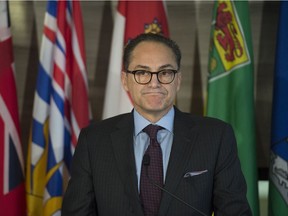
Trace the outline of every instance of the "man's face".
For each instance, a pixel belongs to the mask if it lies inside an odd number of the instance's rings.
[[[122,72],[122,83],[124,88],[130,95],[133,101],[134,107],[141,115],[145,117],[149,120],[153,122],[153,120],[157,121],[168,112],[173,105],[175,100],[177,91],[180,89],[181,78],[181,74],[179,72],[175,74],[175,77],[172,83],[168,84],[163,84],[159,83],[155,74],[152,76],[152,80],[148,84],[142,85],[137,83],[134,78],[133,74]],[[152,72],[156,72],[165,69],[172,69],[177,70],[178,68],[175,57],[171,49],[162,43],[152,42],[142,42],[137,45],[131,54],[129,67],[128,68],[129,71],[140,70],[144,70]]]

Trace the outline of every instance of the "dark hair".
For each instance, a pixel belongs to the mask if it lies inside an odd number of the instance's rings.
[[[129,41],[128,42],[125,47],[124,49],[123,60],[124,69],[127,70],[130,63],[130,60],[131,54],[137,45],[142,42],[148,41],[161,43],[165,45],[170,48],[173,52],[175,56],[176,61],[178,68],[179,69],[180,69],[181,59],[181,52],[178,45],[177,46],[176,42],[170,39],[159,34],[148,33],[146,34],[141,34],[134,38]]]

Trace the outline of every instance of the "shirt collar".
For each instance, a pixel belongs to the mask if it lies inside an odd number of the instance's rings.
[[[175,111],[173,106],[167,114],[162,117],[159,121],[154,124],[156,124],[166,129],[167,130],[172,133],[173,131],[173,127]],[[136,136],[147,126],[152,123],[146,119],[134,109],[133,113],[134,119],[135,131],[134,131]]]

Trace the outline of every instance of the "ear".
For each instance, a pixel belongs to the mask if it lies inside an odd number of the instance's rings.
[[[177,91],[181,90],[180,89],[182,78],[182,74],[183,73],[179,72],[177,74]]]
[[[121,80],[123,88],[127,91],[128,91],[128,86],[127,81],[128,77],[126,72],[122,71],[121,72]]]

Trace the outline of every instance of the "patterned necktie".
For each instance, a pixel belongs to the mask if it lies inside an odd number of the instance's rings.
[[[157,140],[157,132],[163,128],[159,126],[150,124],[142,130],[147,133],[150,138],[150,144],[146,150],[145,155],[150,155],[150,163],[145,165],[145,161],[143,159],[142,164],[140,182],[140,197],[142,201],[143,208],[145,216],[155,216],[158,214],[161,198],[162,192],[160,189],[153,185],[152,181],[162,187],[163,187],[163,170],[162,153],[160,145]]]

